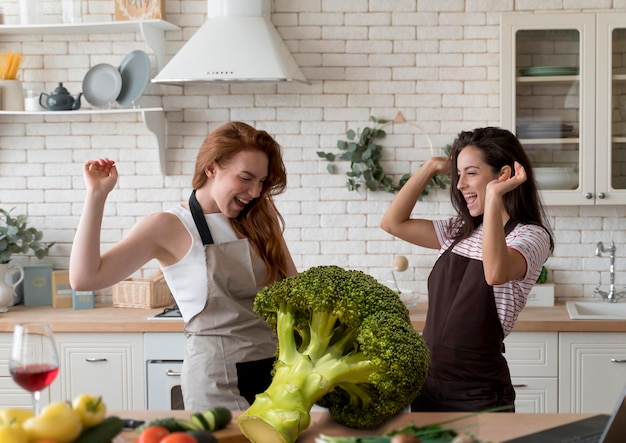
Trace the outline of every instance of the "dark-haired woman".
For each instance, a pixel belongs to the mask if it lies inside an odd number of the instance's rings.
[[[431,157],[417,170],[399,192],[381,221],[380,228],[399,238],[416,245],[439,250],[439,256],[428,279],[428,310],[423,333],[431,354],[431,363],[425,384],[412,405],[412,411],[476,411],[501,407],[514,410],[515,395],[506,361],[503,355],[503,340],[510,333],[534,283],[553,248],[553,241],[538,194],[530,162],[517,138],[510,132],[500,128],[488,127],[460,133],[452,146],[449,158]],[[411,218],[411,213],[427,183],[436,174],[451,174],[451,202],[458,215],[448,220],[432,220]]]
[[[273,197],[285,190],[286,174],[279,144],[267,133],[240,122],[230,122],[219,127],[206,137],[198,153],[190,199],[167,211],[152,214],[139,221],[120,242],[101,254],[100,232],[106,198],[116,184],[118,175],[115,163],[107,158],[84,163],[83,173],[87,189],[85,203],[70,256],[70,279],[72,287],[79,290],[94,290],[108,287],[126,278],[152,259],[157,260],[185,321],[186,349],[181,378],[185,409],[200,410],[220,406],[233,410],[246,409],[257,393],[262,392],[269,386],[277,341],[266,323],[252,311],[254,297],[261,287],[297,272],[282,236],[283,220],[273,202]]]

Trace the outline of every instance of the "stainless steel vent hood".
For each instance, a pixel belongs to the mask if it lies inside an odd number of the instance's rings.
[[[226,82],[288,82],[293,81],[308,82],[289,50],[270,20],[271,10],[270,0],[207,0],[208,6],[207,20],[152,81],[153,83],[174,84],[185,84],[217,81]]]

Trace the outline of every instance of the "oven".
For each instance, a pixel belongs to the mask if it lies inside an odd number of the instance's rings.
[[[185,350],[185,337],[183,333],[171,332],[156,333],[148,332],[144,334],[144,355],[146,364],[147,410],[184,410],[181,386],[181,373]]]

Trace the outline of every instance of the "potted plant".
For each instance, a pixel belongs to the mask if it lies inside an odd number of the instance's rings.
[[[15,287],[23,280],[23,270],[20,265],[9,264],[13,254],[25,254],[31,251],[40,259],[48,255],[50,249],[55,243],[45,243],[41,241],[43,237],[43,233],[35,228],[28,226],[28,219],[26,215],[18,215],[13,217],[11,213],[13,209],[9,210],[0,209],[0,312],[6,312],[6,307],[13,301]],[[13,273],[17,271],[21,274],[19,279],[11,284],[7,284],[6,279],[7,272]]]
[[[13,254],[26,254],[30,250],[40,259],[48,255],[50,249],[55,243],[42,243],[43,233],[33,227],[28,227],[28,220],[27,216],[22,214],[14,217],[10,214],[14,208],[9,211],[0,208],[0,264],[8,264]]]
[[[548,282],[548,270],[546,266],[542,266],[540,274],[535,284],[529,293],[526,305],[529,306],[554,306],[554,291],[555,287],[554,283]]]

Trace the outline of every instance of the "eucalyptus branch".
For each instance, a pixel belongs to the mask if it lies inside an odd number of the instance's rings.
[[[371,116],[370,120],[375,125],[355,131],[350,128],[346,133],[347,140],[338,140],[337,144],[340,154],[318,151],[317,156],[328,161],[327,170],[330,174],[335,174],[335,161],[350,161],[350,167],[346,173],[348,178],[346,184],[349,191],[358,191],[363,184],[371,191],[382,191],[394,193],[401,189],[410,177],[410,173],[403,174],[398,183],[394,184],[392,177],[386,173],[381,163],[383,147],[376,141],[385,137],[386,133],[383,127],[388,124],[389,120],[381,119]],[[445,189],[449,182],[449,178],[443,175],[437,174],[430,181],[420,196],[420,199],[429,193],[431,189],[436,188]],[[450,151],[448,145],[446,153]]]

